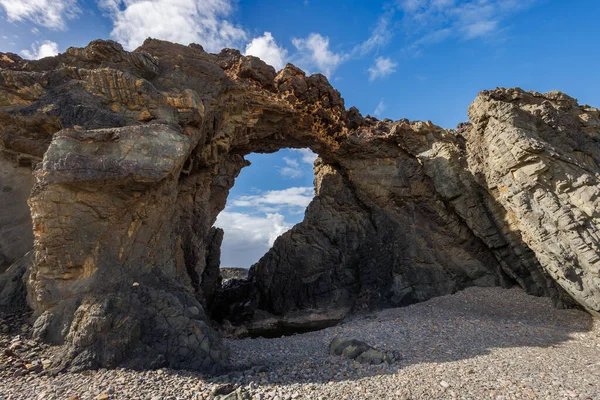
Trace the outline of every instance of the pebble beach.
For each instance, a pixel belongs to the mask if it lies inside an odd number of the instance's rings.
[[[195,372],[164,369],[148,371],[136,371],[123,369],[90,371],[52,376],[43,371],[45,347],[29,341],[27,328],[0,333],[0,399],[68,399],[73,400],[96,399],[228,399],[466,399],[600,399],[600,322],[581,310],[560,310],[553,308],[550,299],[529,296],[520,289],[471,288],[452,295],[437,298],[415,305],[353,316],[337,326],[318,331],[271,339],[225,340],[232,350],[233,372],[212,378]],[[329,344],[335,336],[358,338],[378,349],[399,354],[399,361],[377,365],[363,364],[327,353]],[[27,358],[28,365],[41,365],[36,372],[18,373],[14,361],[18,357]],[[19,340],[23,342],[24,350],[6,351]]]

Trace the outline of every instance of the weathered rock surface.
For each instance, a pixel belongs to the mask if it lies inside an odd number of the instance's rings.
[[[583,307],[598,316],[600,312],[600,116],[597,108],[578,105],[576,100],[560,92],[543,94],[518,90],[504,90],[481,93],[468,110],[473,124],[467,135],[467,152],[469,169],[477,180],[500,205],[509,231],[521,233],[522,240],[534,253],[546,273]]]
[[[353,338],[336,336],[332,340],[329,346],[329,354],[355,360],[362,363],[376,364],[381,364],[384,362],[392,363],[395,357],[382,351],[376,349],[363,341]]]
[[[226,283],[228,281],[232,279],[246,279],[248,276],[248,269],[243,268],[227,267],[222,267],[220,270],[220,275],[222,279],[222,283]]]
[[[578,304],[597,315],[600,311],[600,285],[598,249],[598,169],[600,122],[598,111],[559,93],[542,94],[504,89],[481,93],[469,110],[472,123],[449,131],[429,123],[363,118],[355,107],[346,110],[342,97],[321,74],[309,76],[291,64],[278,72],[260,60],[229,49],[210,55],[197,45],[185,46],[149,39],[137,51],[126,52],[115,42],[100,40],[39,61],[26,61],[13,54],[0,54],[0,194],[3,207],[0,213],[0,268],[18,264],[27,281],[27,299],[34,312],[36,337],[65,347],[57,367],[79,369],[125,365],[143,367],[164,365],[213,371],[226,364],[227,354],[207,317],[265,331],[300,330],[337,322],[354,310],[406,305],[474,286],[519,285],[532,294],[552,296],[561,307]],[[316,193],[303,221],[277,240],[271,250],[250,270],[248,279],[220,286],[219,265],[222,230],[212,227],[240,170],[249,164],[243,157],[252,152],[272,152],[285,147],[310,148],[321,156],[316,163]],[[3,298],[18,298],[19,286],[3,275],[0,284]],[[33,248],[30,264],[22,257]]]
[[[25,255],[33,246],[33,235],[30,211],[26,204],[34,182],[30,164],[30,160],[13,158],[13,154],[7,152],[0,156],[0,202],[2,209],[0,216],[0,273],[4,272],[7,268]],[[2,142],[0,138],[0,147]]]
[[[4,273],[0,274],[0,306],[14,309],[21,308],[26,305],[26,297],[27,293],[26,288],[26,282],[31,261],[32,255],[31,251],[10,266]]]

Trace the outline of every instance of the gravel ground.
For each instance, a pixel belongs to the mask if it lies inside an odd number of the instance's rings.
[[[203,377],[197,373],[164,369],[155,371],[103,370],[46,377],[43,371],[15,377],[6,355],[0,355],[0,399],[202,399],[215,397],[215,391],[225,393],[237,388],[237,399],[425,399],[447,398],[500,399],[600,399],[600,321],[579,310],[555,310],[548,299],[529,296],[519,289],[472,288],[462,292],[403,308],[385,310],[369,315],[358,315],[338,326],[316,332],[273,339],[227,340],[234,353],[233,362],[240,370],[217,378]],[[366,365],[327,354],[327,347],[336,334],[358,338],[382,350],[394,351],[402,356],[401,361],[391,365]],[[30,343],[35,355],[43,360],[45,348]],[[5,335],[1,337],[5,344],[19,339]]]

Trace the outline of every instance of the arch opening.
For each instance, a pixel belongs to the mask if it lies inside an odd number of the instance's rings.
[[[223,229],[224,235],[221,247],[221,274],[224,282],[232,278],[244,278],[251,266],[270,250],[275,240],[303,220],[306,208],[314,197],[314,175],[313,166],[317,155],[308,148],[297,149],[285,148],[272,153],[252,153],[244,157],[251,164],[242,169],[228,195],[225,209],[219,213],[214,226]]]

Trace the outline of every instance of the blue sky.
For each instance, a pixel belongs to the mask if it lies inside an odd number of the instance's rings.
[[[161,0],[0,0],[0,51],[12,51],[30,59],[55,54],[71,46],[83,46],[95,38],[114,38],[131,51],[149,36],[187,44],[193,42],[202,44],[208,51],[217,52],[223,47],[238,47],[243,53],[257,55],[278,68],[289,61],[312,73],[319,72],[326,74],[345,99],[347,107],[356,106],[364,113],[394,119],[402,118],[428,120],[444,127],[452,127],[465,120],[468,106],[480,90],[504,86],[540,91],[561,90],[587,104],[600,106],[600,53],[597,48],[600,31],[600,0],[427,0],[355,1]],[[298,208],[312,197],[312,168],[305,153],[284,149],[277,154],[249,156],[254,165],[243,171],[231,194],[226,212],[219,220],[226,230],[223,261],[227,265],[248,266],[267,250],[274,234],[279,233],[303,218]]]

